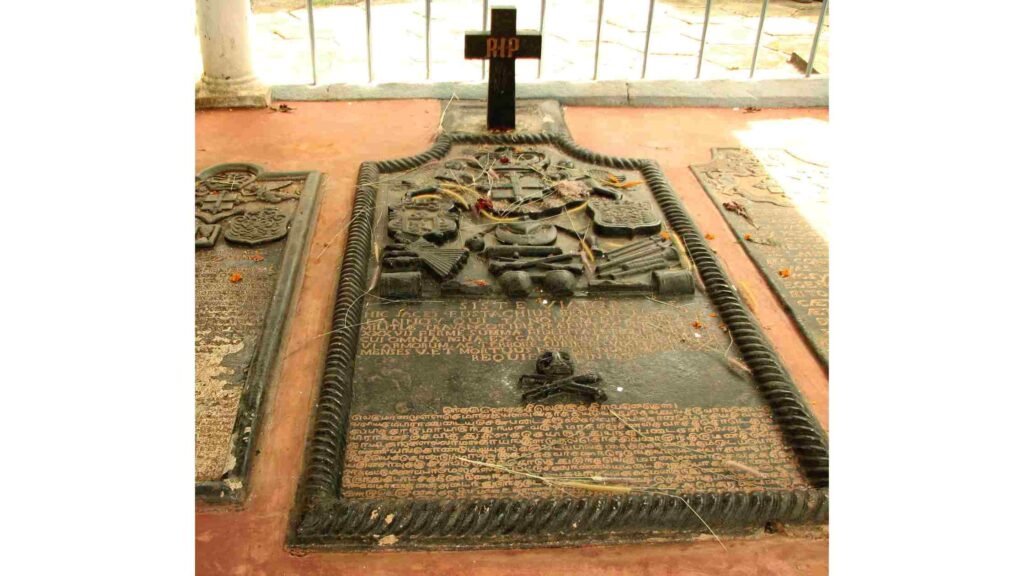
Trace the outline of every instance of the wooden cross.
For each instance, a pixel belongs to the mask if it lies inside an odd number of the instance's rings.
[[[487,122],[489,130],[515,130],[515,63],[517,58],[541,58],[541,35],[534,31],[525,31],[521,35],[516,32],[516,9],[508,7],[494,7],[491,11],[491,33],[484,31],[465,34],[465,59],[490,59],[490,72],[487,105]]]

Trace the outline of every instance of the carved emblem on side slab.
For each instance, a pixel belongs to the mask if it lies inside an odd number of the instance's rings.
[[[287,234],[288,230],[289,215],[274,207],[263,207],[245,213],[231,220],[225,233],[226,239],[232,242],[243,244],[254,245],[272,241],[282,238]]]
[[[196,248],[212,248],[221,236],[230,242],[252,246],[271,242],[285,237],[302,191],[304,176],[287,177],[281,174],[268,174],[259,166],[251,164],[222,164],[206,170],[197,176],[195,190]]]

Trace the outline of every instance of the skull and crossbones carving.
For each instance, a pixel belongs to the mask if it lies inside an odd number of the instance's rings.
[[[601,402],[607,399],[607,395],[600,387],[603,383],[601,376],[595,373],[574,375],[575,367],[569,351],[546,351],[536,361],[536,374],[522,375],[519,380],[519,386],[524,389],[522,396],[523,402],[534,402],[562,394],[575,394],[594,402]]]

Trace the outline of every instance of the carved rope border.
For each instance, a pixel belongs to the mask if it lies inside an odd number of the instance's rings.
[[[332,328],[312,434],[307,445],[305,467],[288,540],[293,547],[364,548],[375,545],[380,537],[396,536],[397,544],[388,548],[532,546],[657,537],[705,530],[701,518],[718,531],[750,530],[772,520],[788,523],[824,523],[828,517],[828,451],[825,433],[806,406],[799,391],[740,298],[656,162],[597,154],[579,146],[566,135],[547,133],[499,134],[453,134],[441,134],[431,149],[416,156],[361,164],[350,228],[333,311]],[[345,451],[354,369],[373,232],[378,177],[383,174],[409,170],[446,156],[454,144],[516,145],[525,144],[552,144],[575,159],[605,167],[639,170],[673,229],[685,244],[711,299],[731,334],[812,488],[805,490],[683,494],[674,496],[644,493],[586,498],[428,500],[372,500],[346,501],[338,497]]]

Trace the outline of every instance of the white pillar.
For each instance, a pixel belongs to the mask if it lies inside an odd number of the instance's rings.
[[[250,40],[250,28],[251,10],[250,0],[196,0],[198,25],[204,72],[196,88],[196,108],[231,107],[265,107],[269,105],[269,89],[261,84],[253,73]]]

